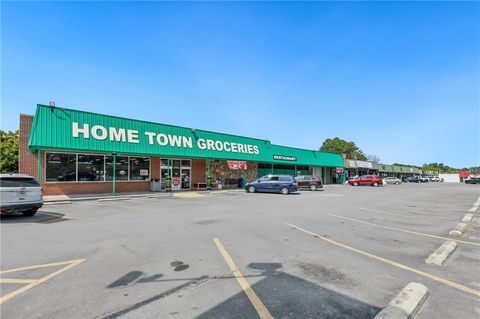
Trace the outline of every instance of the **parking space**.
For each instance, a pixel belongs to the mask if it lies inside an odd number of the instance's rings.
[[[373,318],[409,282],[419,282],[428,287],[430,295],[416,318],[473,318],[478,316],[478,300],[480,296],[480,250],[478,210],[462,237],[452,237],[447,234],[462,218],[479,196],[477,185],[458,185],[432,183],[369,187],[331,186],[322,191],[307,191],[294,195],[267,194],[234,192],[193,194],[187,193],[169,198],[138,198],[120,201],[85,201],[62,205],[45,206],[40,215],[57,216],[62,222],[45,223],[38,220],[15,216],[1,220],[2,240],[1,270],[12,269],[61,261],[84,260],[81,264],[3,302],[1,309],[2,318],[306,318]],[[457,248],[441,267],[426,264],[425,259],[448,239],[458,242]],[[2,281],[2,296],[11,292]],[[14,279],[29,279],[23,276]]]

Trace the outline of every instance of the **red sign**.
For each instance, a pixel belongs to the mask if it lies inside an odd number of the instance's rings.
[[[227,161],[227,163],[229,167],[230,170],[246,170],[247,168],[247,162],[245,161]]]

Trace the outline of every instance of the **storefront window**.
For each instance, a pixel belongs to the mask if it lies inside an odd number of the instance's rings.
[[[78,181],[104,181],[104,155],[94,155],[78,154]]]
[[[50,153],[46,153],[46,182],[69,181],[76,181],[76,154]]]
[[[150,176],[150,158],[148,157],[130,157],[130,180],[149,180]]]
[[[129,162],[128,157],[124,157],[118,156],[116,158],[116,166],[115,170],[116,174],[116,180],[128,180],[128,164]],[[105,164],[106,172],[105,176],[107,181],[113,180],[113,157],[108,155],[105,159]]]

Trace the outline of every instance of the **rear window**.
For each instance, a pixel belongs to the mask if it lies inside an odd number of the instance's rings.
[[[22,178],[6,177],[2,177],[4,178],[0,178],[0,187],[38,187],[40,186],[38,182],[35,179],[31,178]]]
[[[287,176],[280,176],[279,179],[281,181],[292,181],[292,178]]]

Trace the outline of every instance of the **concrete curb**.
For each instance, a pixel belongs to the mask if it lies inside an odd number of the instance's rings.
[[[374,319],[409,319],[413,318],[427,298],[428,294],[428,289],[424,285],[417,283],[410,283],[404,287],[400,293],[393,299],[390,302],[386,308],[376,315]]]
[[[463,218],[462,217],[462,222],[470,222],[473,218],[473,214],[465,214]]]
[[[452,236],[461,236],[465,230],[467,226],[467,224],[465,223],[458,223],[454,229],[449,232],[449,235]]]
[[[425,261],[428,264],[434,265],[441,266],[457,247],[457,243],[454,241],[447,241],[443,244],[432,253]]]
[[[43,205],[55,205],[59,204],[57,205],[64,204],[71,204],[71,201],[48,201],[43,203],[45,204]]]
[[[133,198],[131,199],[138,198],[144,198],[146,197],[151,198],[155,198],[172,197],[172,193],[164,193],[160,194],[153,195],[149,194],[138,194],[134,195],[114,196],[111,195],[107,196],[97,196],[72,198],[54,199],[44,199],[44,204],[49,203],[64,203],[68,202],[70,203],[74,201],[83,201],[94,200],[109,199],[113,200],[121,198]]]
[[[124,200],[129,200],[132,198],[122,197],[117,197],[113,198],[106,198],[96,200],[99,202],[111,201]]]
[[[474,213],[478,210],[479,206],[474,206],[467,211],[470,213]]]

